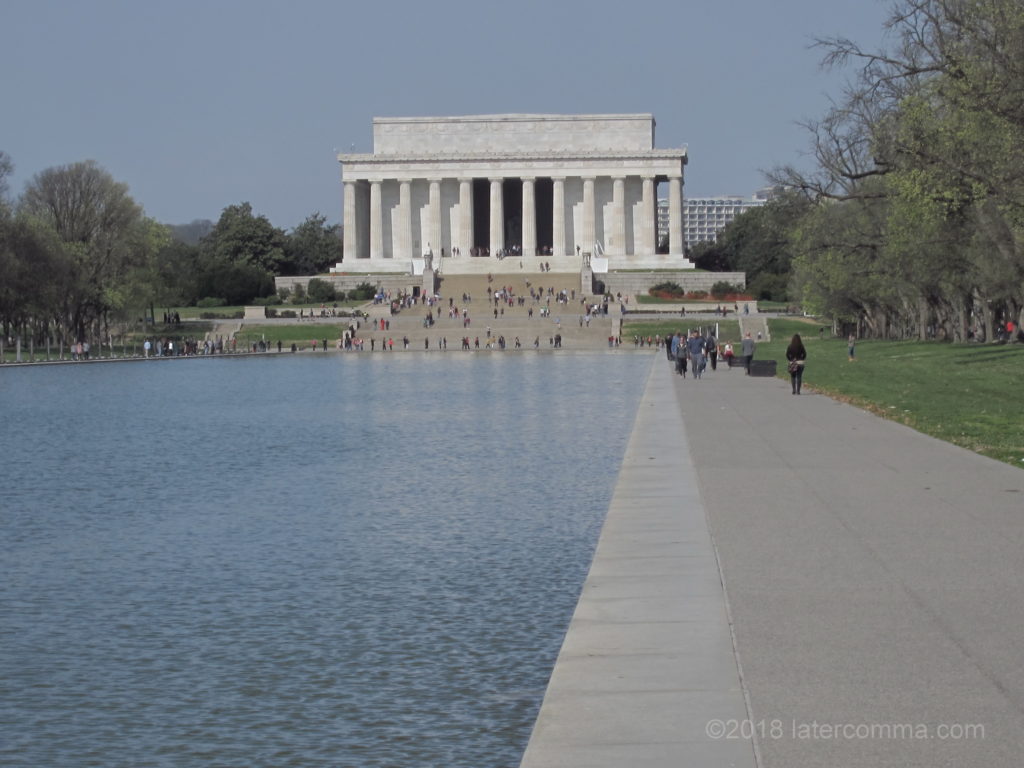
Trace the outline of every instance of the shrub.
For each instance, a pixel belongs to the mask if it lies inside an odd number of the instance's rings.
[[[213,312],[204,312],[200,313],[200,319],[207,320],[241,319],[245,316],[243,311],[235,311],[233,312],[223,312],[219,313]]]
[[[324,280],[317,278],[313,278],[309,280],[306,291],[310,301],[317,302],[323,302],[334,301],[336,297],[336,292],[334,286],[330,283]]]
[[[276,309],[267,307],[266,312],[266,316],[269,318],[274,318],[278,316],[278,312]]]
[[[727,281],[717,281],[712,286],[710,292],[711,296],[717,299],[723,299],[729,295],[738,293],[742,291],[742,288]]]
[[[281,287],[277,289],[277,294],[282,303],[286,302],[291,294],[291,289],[287,287]]]
[[[377,292],[376,286],[366,282],[363,282],[358,285],[348,293],[348,298],[354,300],[367,301],[373,299]]]
[[[306,294],[305,287],[300,283],[295,283],[291,292],[291,304],[302,304],[306,302]]]
[[[226,305],[226,300],[222,298],[206,297],[196,301],[196,306],[202,308],[208,308],[224,306]]]
[[[665,281],[652,286],[649,290],[650,295],[663,298],[680,297],[684,295],[685,291],[679,284],[672,281]]]
[[[282,318],[293,318],[297,317],[296,311],[288,309],[284,309],[279,312],[278,316]]]
[[[275,295],[270,296],[255,298],[250,302],[250,305],[255,306],[268,306],[281,304],[281,300],[279,296]]]

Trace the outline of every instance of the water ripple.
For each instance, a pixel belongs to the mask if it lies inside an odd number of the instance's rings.
[[[0,761],[6,765],[261,766],[516,766],[529,735],[550,670],[585,576],[647,370],[647,359],[629,355],[327,356],[0,370],[0,487],[4,488],[0,543],[6,578],[0,583]]]

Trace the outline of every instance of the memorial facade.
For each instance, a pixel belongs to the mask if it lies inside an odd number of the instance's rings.
[[[652,115],[508,115],[408,118],[373,118],[373,154],[339,154],[344,188],[344,262],[336,271],[418,273],[425,263],[450,274],[534,270],[542,262],[554,271],[578,271],[586,260],[596,272],[633,268],[692,268],[683,255],[683,170],[688,158],[685,149],[654,149],[655,122]],[[666,184],[670,218],[668,254],[657,254],[656,217],[658,186]]]

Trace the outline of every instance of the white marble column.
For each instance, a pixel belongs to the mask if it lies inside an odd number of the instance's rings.
[[[409,259],[413,257],[411,206],[411,179],[401,179],[400,183],[398,219],[397,248],[396,258]]]
[[[523,177],[522,182],[522,249],[525,256],[534,257],[537,251],[536,228],[535,183],[535,177]]]
[[[679,255],[684,254],[682,202],[682,175],[671,175],[669,179],[669,254]]]
[[[584,177],[583,182],[583,211],[582,234],[583,243],[581,245],[583,252],[590,252],[593,256],[596,238],[595,223],[595,177]]]
[[[436,259],[440,259],[442,246],[441,241],[442,224],[441,219],[441,199],[440,192],[441,180],[432,178],[429,182],[428,223],[427,242]],[[435,268],[439,267],[439,262],[435,260]]]
[[[504,248],[504,221],[503,198],[503,178],[490,178],[490,257],[496,256],[498,252]]]
[[[356,181],[344,181],[343,236],[343,260],[350,263],[358,257],[358,246],[356,212]]]
[[[460,251],[460,256],[469,257],[474,246],[473,188],[472,179],[460,178],[459,209],[459,241],[457,245]]]
[[[656,201],[655,182],[653,177],[643,177],[641,222],[640,251],[643,255],[652,255],[656,253],[656,239],[657,235],[656,216]]]
[[[372,260],[382,258],[384,253],[383,242],[382,200],[381,195],[382,188],[380,181],[372,181],[370,187],[370,246],[369,255]]]
[[[565,217],[565,203],[564,190],[565,178],[555,177],[553,182],[552,239],[552,256],[557,257],[564,257],[566,244]]]
[[[611,234],[607,249],[610,255],[624,256],[626,251],[625,190],[625,177],[614,177],[613,182],[613,192],[612,211]]]

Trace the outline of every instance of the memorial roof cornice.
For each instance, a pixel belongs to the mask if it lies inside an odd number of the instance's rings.
[[[340,163],[382,164],[393,163],[442,162],[519,161],[579,160],[638,160],[687,158],[687,150],[683,148],[620,151],[564,151],[504,152],[448,152],[407,154],[338,153],[337,158]]]

